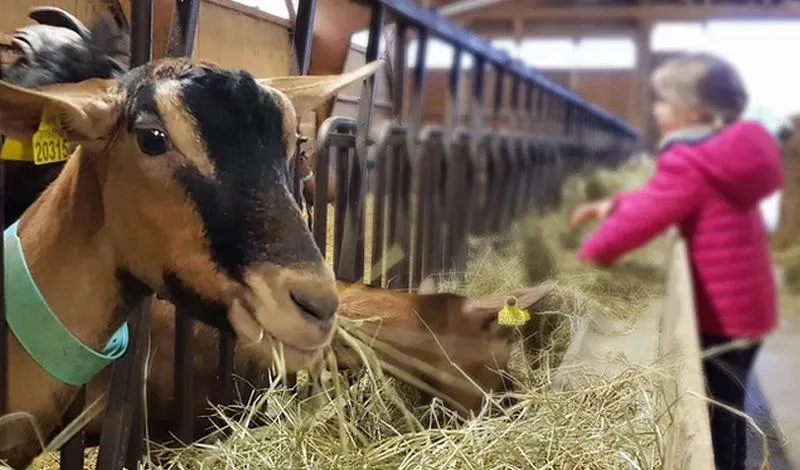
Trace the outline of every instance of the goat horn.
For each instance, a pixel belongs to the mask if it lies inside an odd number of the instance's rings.
[[[31,9],[28,16],[33,20],[40,24],[66,28],[71,30],[78,34],[85,39],[89,39],[91,34],[88,28],[76,17],[70,13],[60,8],[53,6],[39,6]]]

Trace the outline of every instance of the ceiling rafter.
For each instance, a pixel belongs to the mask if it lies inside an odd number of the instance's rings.
[[[699,20],[722,19],[800,19],[800,5],[793,2],[774,5],[738,5],[688,4],[660,5],[656,4],[632,6],[590,6],[586,5],[558,6],[531,5],[530,1],[514,0],[491,8],[474,9],[467,13],[452,15],[459,22],[476,19],[513,18],[531,21],[574,20],[623,20],[627,19],[644,20]]]

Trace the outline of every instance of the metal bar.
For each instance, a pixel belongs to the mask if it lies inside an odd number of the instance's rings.
[[[297,17],[294,23],[293,40],[294,51],[292,65],[292,74],[303,75],[307,75],[309,70],[310,65],[311,49],[313,41],[313,33],[316,8],[316,0],[299,0],[298,7]],[[298,159],[300,150],[300,146],[298,144],[293,160],[292,182],[291,186],[292,194],[299,205],[303,205],[301,177],[300,172],[300,167],[296,163]],[[287,8],[291,5],[287,4]]]
[[[413,156],[416,146],[416,137],[419,130],[424,104],[424,85],[426,72],[425,68],[428,42],[428,31],[424,30],[418,31],[417,51],[416,64],[413,75],[412,90],[412,98],[407,139],[408,150]]]
[[[147,297],[131,316],[129,324],[133,341],[128,350],[118,361],[114,366],[106,413],[104,420],[103,430],[101,434],[98,458],[96,469],[101,470],[115,470],[123,468],[126,459],[135,409],[135,400],[141,400],[143,373],[142,363],[146,354],[147,340],[150,324],[150,308],[151,298]]]
[[[84,455],[85,431],[82,429],[71,438],[64,445],[60,450],[60,455],[61,461],[60,470],[82,470],[84,466]],[[65,425],[71,422],[81,414],[85,406],[86,386],[81,386],[76,397],[65,413],[63,420]]]
[[[639,133],[625,121],[590,103],[578,95],[546,78],[542,73],[534,69],[524,66],[521,62],[515,61],[505,52],[495,48],[486,40],[450,22],[442,16],[434,12],[407,0],[369,0],[373,6],[381,5],[385,7],[387,12],[399,17],[404,18],[407,22],[452,45],[458,45],[466,51],[471,53],[485,62],[503,67],[510,72],[517,73],[534,82],[540,87],[563,100],[588,109],[599,117],[604,123],[612,128],[618,128],[623,133],[637,138]]]
[[[505,74],[501,67],[496,67],[495,71],[494,103],[492,121],[493,119],[493,128],[496,132],[500,127],[501,114],[504,96]]]
[[[0,416],[6,415],[8,404],[8,360],[7,347],[8,343],[7,338],[7,324],[5,318],[5,307],[4,272],[0,272]],[[4,220],[4,200],[5,192],[4,187],[5,175],[4,177],[5,168],[4,161],[0,159],[0,220]],[[4,256],[4,240],[0,240],[0,256]],[[4,142],[4,136],[0,134],[0,149]],[[0,80],[3,79],[2,72],[2,68],[0,65]]]
[[[144,64],[150,61],[152,57],[152,30],[153,0],[137,0],[131,2],[131,36],[130,43],[131,51],[130,60],[131,68]]]
[[[296,24],[297,18],[297,13],[294,9],[293,5],[292,0],[284,0],[284,1],[287,11],[290,23],[295,24]]]
[[[177,437],[185,442],[191,442],[193,438],[194,407],[193,402],[193,338],[194,320],[185,312],[176,312],[174,339],[175,343],[174,374],[174,392],[177,404],[177,427],[175,431]],[[200,0],[176,0],[176,22],[170,36],[168,51],[169,57],[191,57],[193,52],[200,6]],[[131,440],[142,439],[132,433]]]
[[[483,128],[484,112],[483,113],[484,103],[484,88],[485,74],[484,59],[476,56],[473,73],[473,90],[471,106],[469,111],[472,116],[471,126],[473,130],[478,130]]]
[[[392,99],[393,115],[394,119],[399,121],[404,119],[404,102],[405,82],[407,63],[407,24],[403,21],[398,21],[396,25],[394,43],[395,47],[393,69],[393,87],[392,91],[393,95]]]
[[[96,465],[97,470],[112,470],[123,468],[131,438],[131,430],[133,415],[137,407],[135,402],[142,399],[143,365],[149,330],[151,297],[147,297],[137,308],[133,309],[129,324],[132,341],[127,351],[113,366],[108,405],[104,419],[103,432],[101,433],[98,457]],[[153,13],[153,0],[139,0],[131,2],[131,13],[130,64],[131,68],[147,63],[152,59]]]
[[[454,54],[453,63],[450,70],[448,81],[448,99],[446,105],[446,115],[445,119],[446,131],[446,135],[450,138],[459,124],[459,98],[462,58],[463,54],[459,47],[454,47]]]
[[[514,74],[512,75],[511,92],[509,107],[511,113],[509,119],[509,129],[519,130],[521,120],[520,117],[520,92],[521,80],[519,75]]]
[[[176,0],[176,22],[168,43],[168,56],[173,57],[185,56],[191,57],[193,53],[201,0]]]
[[[375,88],[375,76],[373,75],[365,80],[362,90],[360,104],[358,112],[358,129],[356,135],[356,150],[358,158],[365,164],[366,159],[367,143],[371,122]],[[365,62],[369,63],[377,60],[381,38],[381,31],[384,19],[384,8],[378,4],[373,6],[371,14],[369,29],[369,38],[365,54]]]
[[[298,6],[297,17],[295,24],[293,39],[295,51],[299,68],[298,75],[307,75],[310,64],[311,50],[313,39],[313,32],[316,7],[316,0],[299,0]]]

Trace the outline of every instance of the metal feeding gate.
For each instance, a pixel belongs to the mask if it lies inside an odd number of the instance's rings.
[[[325,201],[331,160],[336,162],[337,199],[335,205],[333,260],[337,278],[354,281],[363,278],[365,259],[365,206],[369,163],[374,163],[372,261],[382,260],[390,247],[399,246],[404,255],[399,263],[377,269],[368,284],[411,289],[430,273],[465,269],[468,236],[504,233],[520,215],[558,205],[563,177],[588,165],[617,165],[633,148],[639,135],[627,124],[512,59],[483,40],[408,0],[362,0],[371,10],[366,62],[377,60],[382,29],[388,18],[395,23],[395,56],[400,66],[393,69],[392,122],[375,135],[369,135],[374,103],[375,76],[365,79],[357,117],[332,116],[319,126],[316,153],[316,201]],[[143,451],[142,380],[149,325],[149,298],[130,316],[131,346],[114,366],[97,463],[97,469],[134,468]],[[447,111],[444,125],[421,125],[426,69],[426,44],[435,36],[456,48],[447,87]],[[175,315],[175,401],[177,405],[176,436],[186,443],[193,439],[192,366],[191,334],[194,322],[186,315]],[[153,0],[136,0],[131,3],[131,68],[152,60]],[[167,50],[169,56],[191,56],[201,0],[176,0],[176,20]],[[294,32],[295,73],[308,73],[316,0],[300,0]],[[233,337],[222,333],[219,348],[219,382],[215,401],[226,403],[232,399]],[[8,396],[4,289],[0,282],[0,341],[0,411],[5,410]],[[460,123],[458,106],[463,60],[466,55],[473,56],[469,125]],[[84,434],[82,430],[61,448],[61,469],[83,469]],[[327,240],[327,203],[314,204],[313,235],[324,254]],[[405,106],[406,46],[412,32],[418,40],[416,65],[410,74],[410,106]],[[488,121],[485,115],[486,78],[491,70],[495,74],[493,104]],[[85,392],[82,388],[64,419],[67,424],[85,408]],[[510,103],[508,126],[501,125],[504,103]],[[299,199],[300,177],[296,167],[293,189]]]
[[[367,282],[372,285],[403,289],[415,287],[426,275],[443,271],[463,271],[466,266],[467,235],[488,235],[506,232],[514,219],[535,209],[545,209],[560,204],[560,189],[565,176],[588,165],[604,164],[614,166],[630,153],[639,136],[630,126],[495,49],[487,42],[407,0],[374,0],[361,2],[371,5],[371,16],[365,62],[377,60],[382,30],[388,19],[395,24],[394,51],[392,85],[393,121],[373,136],[368,134],[374,105],[375,77],[368,78],[361,93],[357,117],[332,116],[320,126],[317,143],[315,202],[326,200],[331,159],[335,159],[337,192],[334,235],[333,264],[338,278],[354,282],[364,276],[365,212],[367,168],[374,166],[371,248],[373,269],[378,269]],[[454,46],[454,57],[448,80],[445,126],[421,124],[426,70],[426,46],[433,36]],[[461,86],[462,60],[468,54],[474,59],[470,97],[471,122],[466,126],[460,125],[458,99]],[[319,247],[326,253],[327,206],[315,203],[313,232]],[[410,73],[410,99],[405,100],[406,56],[409,35],[416,32],[417,46],[416,66]],[[489,120],[485,119],[486,78],[491,70],[494,74],[493,106]],[[399,262],[381,269],[384,256],[392,246],[399,246],[404,255]],[[510,101],[510,124],[501,130],[503,104]],[[375,138],[374,146],[367,147],[368,138]]]

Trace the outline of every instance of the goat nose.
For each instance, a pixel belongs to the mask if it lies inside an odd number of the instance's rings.
[[[303,314],[310,317],[314,320],[322,323],[322,325],[327,326],[332,322],[339,304],[338,296],[334,295],[323,290],[314,292],[302,292],[294,291],[290,294],[292,300]]]

